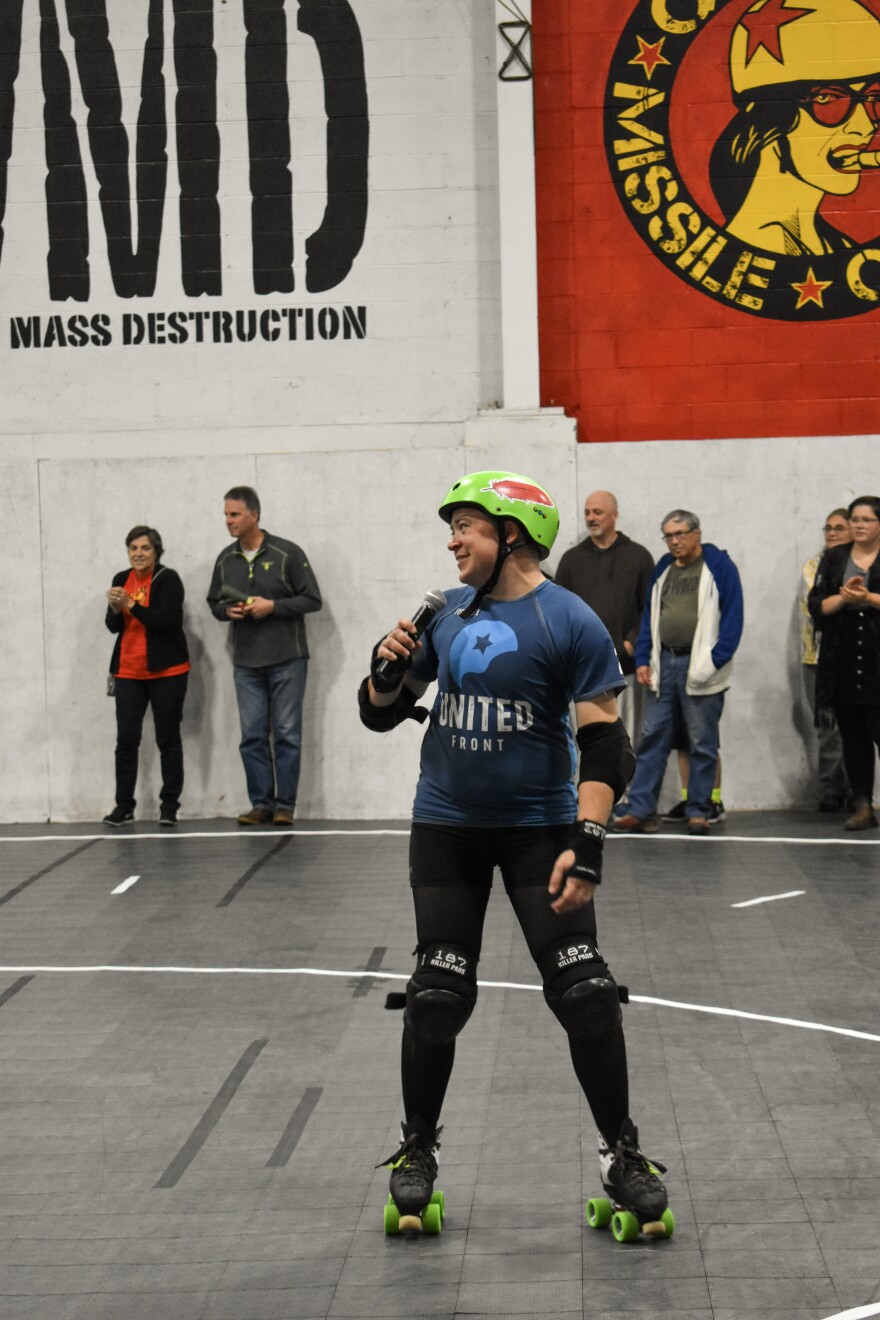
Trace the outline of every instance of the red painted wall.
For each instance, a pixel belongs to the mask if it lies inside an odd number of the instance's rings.
[[[579,439],[593,441],[870,434],[876,431],[880,390],[880,170],[863,169],[850,196],[826,196],[819,213],[848,246],[830,254],[775,255],[733,238],[708,180],[712,145],[735,112],[728,59],[733,31],[754,0],[720,0],[687,38],[660,32],[649,23],[651,5],[633,0],[536,0],[533,11],[542,401],[577,417]],[[840,71],[852,74],[840,27],[829,20],[854,0],[810,0],[809,30],[794,0],[767,0],[767,12],[750,39],[749,56],[765,59],[779,42],[781,78],[796,64],[794,34],[815,37],[817,21],[827,12],[826,48],[840,51]],[[664,102],[626,118],[627,94],[614,96],[626,78]],[[640,38],[670,63],[634,65]],[[674,17],[698,12],[697,2],[671,4]],[[670,193],[692,209],[669,217]],[[650,165],[670,171],[649,186]],[[607,105],[614,106],[607,147],[604,123]],[[740,301],[751,296],[760,308],[748,311]],[[652,151],[654,162],[633,164]],[[645,232],[653,221],[657,238]]]

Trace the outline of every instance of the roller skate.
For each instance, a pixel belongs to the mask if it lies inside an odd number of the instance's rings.
[[[596,1229],[610,1226],[615,1239],[620,1242],[634,1241],[642,1234],[651,1237],[672,1237],[675,1225],[674,1215],[668,1205],[667,1190],[659,1175],[667,1171],[662,1164],[650,1161],[639,1150],[637,1129],[628,1117],[621,1126],[616,1146],[612,1149],[599,1136],[599,1154],[600,1174],[607,1197],[592,1198],[587,1204],[586,1215],[589,1226]]]
[[[384,1230],[386,1235],[393,1235],[410,1230],[436,1235],[440,1233],[445,1211],[445,1200],[443,1192],[433,1190],[438,1171],[438,1165],[434,1153],[440,1146],[438,1139],[442,1128],[433,1129],[417,1116],[401,1126],[401,1146],[394,1154],[381,1161],[377,1168],[383,1164],[391,1167],[388,1202],[384,1208]]]

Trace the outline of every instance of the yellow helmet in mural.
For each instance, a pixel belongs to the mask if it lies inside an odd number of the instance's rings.
[[[795,82],[818,84],[855,81],[880,72],[880,20],[858,0],[807,0],[809,8],[795,0],[762,0],[745,12],[734,30],[730,51],[731,84],[735,94],[746,93],[756,88]]]

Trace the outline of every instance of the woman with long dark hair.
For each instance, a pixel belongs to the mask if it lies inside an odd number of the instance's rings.
[[[842,740],[844,760],[855,809],[844,825],[847,830],[877,829],[878,820],[873,810],[875,748],[880,749],[880,496],[860,496],[849,505],[848,514],[853,543],[831,547],[822,556],[808,603],[816,629],[821,631],[817,681],[817,702],[833,708]]]

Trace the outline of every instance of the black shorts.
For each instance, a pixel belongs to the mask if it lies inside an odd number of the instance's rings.
[[[499,867],[506,891],[538,885],[547,886],[556,858],[570,845],[571,825],[476,828],[465,826],[432,824],[413,822],[410,841],[410,883],[413,888],[440,885],[466,885],[491,889],[494,867]]]
[[[533,958],[537,959],[555,939],[585,937],[597,940],[595,906],[593,902],[561,915],[552,911],[548,885],[556,857],[570,845],[571,825],[500,828],[489,829],[413,823],[410,844],[410,874],[419,946],[442,940],[459,945],[478,957],[481,946],[484,919],[490,895],[494,868],[499,867],[503,882]]]

